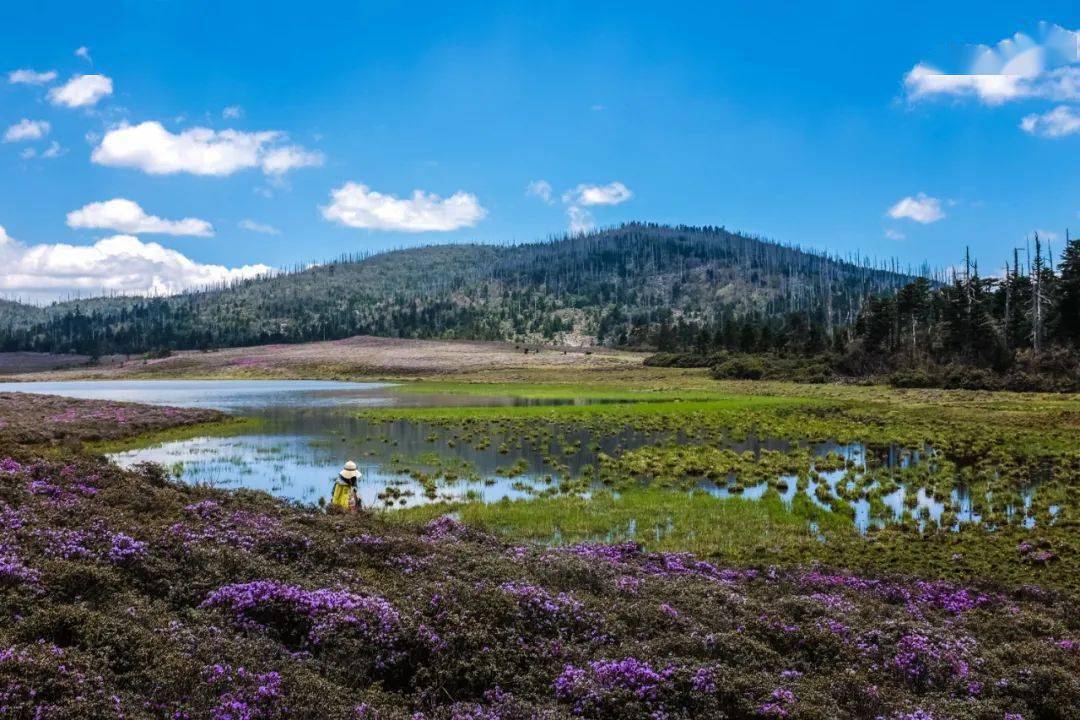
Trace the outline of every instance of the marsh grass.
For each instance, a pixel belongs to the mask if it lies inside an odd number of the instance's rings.
[[[749,561],[776,558],[778,551],[820,542],[819,533],[812,529],[810,522],[830,534],[848,534],[854,532],[848,519],[798,499],[789,507],[773,492],[758,500],[722,499],[705,492],[681,492],[646,488],[623,493],[599,492],[589,497],[565,496],[497,502],[456,504],[450,508],[467,524],[515,539],[554,545],[599,542],[635,541],[654,551],[689,551],[704,555]],[[430,520],[448,511],[446,506],[430,505],[398,511],[388,517],[410,523]]]
[[[262,423],[261,419],[254,417],[226,417],[211,421],[155,430],[128,437],[106,440],[92,441],[85,443],[86,450],[93,454],[112,454],[135,449],[151,447],[167,443],[207,436],[220,437],[228,437],[256,432]]]

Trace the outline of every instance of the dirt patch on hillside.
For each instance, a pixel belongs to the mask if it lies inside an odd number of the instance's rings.
[[[469,375],[494,371],[540,370],[545,371],[573,370],[600,371],[640,367],[645,355],[607,349],[551,348],[491,342],[414,340],[358,336],[340,340],[289,345],[279,344],[208,351],[181,351],[167,358],[149,359],[109,356],[92,365],[54,369],[42,367],[43,359],[22,368],[15,358],[5,362],[0,358],[0,372],[6,380],[153,377],[422,377]]]

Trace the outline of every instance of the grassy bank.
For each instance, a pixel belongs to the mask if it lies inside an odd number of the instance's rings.
[[[110,454],[140,448],[206,436],[225,437],[249,433],[257,431],[262,422],[259,418],[249,417],[245,418],[225,416],[219,419],[198,423],[142,432],[132,436],[113,439],[89,441],[85,443],[86,452],[93,454]]]

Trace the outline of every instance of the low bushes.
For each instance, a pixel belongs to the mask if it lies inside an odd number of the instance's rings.
[[[784,380],[809,383],[824,383],[836,378],[837,374],[833,368],[831,359],[826,356],[790,356],[786,357],[770,355],[723,355],[718,357],[710,372],[715,379],[768,380]]]

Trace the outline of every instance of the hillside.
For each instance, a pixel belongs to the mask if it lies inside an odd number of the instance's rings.
[[[716,228],[698,228],[632,224],[587,234],[516,246],[468,245],[431,246],[345,259],[291,273],[165,298],[120,297],[70,301],[39,308],[11,303],[0,304],[0,345],[3,349],[100,354],[335,339],[361,334],[389,337],[504,340],[649,347],[665,332],[691,333],[701,326],[720,328],[744,320],[781,319],[795,313],[830,333],[834,327],[852,324],[866,296],[891,292],[909,280],[908,276],[854,264]]]

